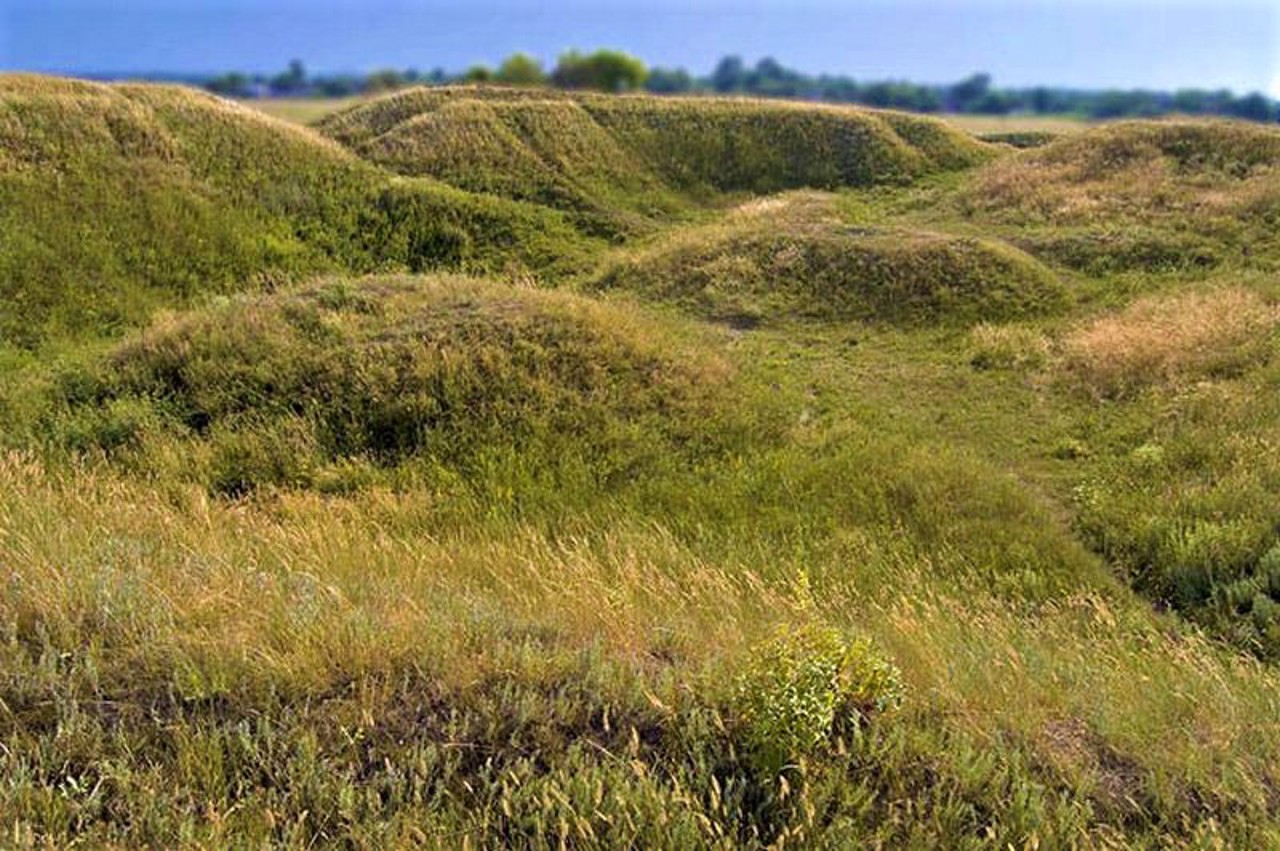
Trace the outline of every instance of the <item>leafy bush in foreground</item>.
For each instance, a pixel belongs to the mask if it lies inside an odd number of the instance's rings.
[[[735,706],[746,728],[745,738],[766,771],[774,774],[788,762],[803,758],[834,738],[854,730],[871,717],[900,706],[903,696],[901,673],[881,657],[868,640],[848,641],[835,629],[808,626],[792,632],[781,632],[755,649],[737,685]]]

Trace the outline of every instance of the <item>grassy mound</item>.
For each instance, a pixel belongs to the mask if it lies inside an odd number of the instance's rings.
[[[177,87],[111,86],[35,76],[0,76],[0,297],[9,308],[0,315],[0,343],[35,346],[48,337],[112,333],[145,320],[156,306],[185,304],[197,295],[273,285],[317,270],[433,267],[500,268],[511,261],[533,269],[546,268],[580,247],[581,239],[556,213],[472,195],[432,182],[392,178],[317,134],[198,92]]]
[[[1268,132],[1221,125],[1140,125],[1097,133],[1151,137],[1101,153],[1058,141],[1029,152],[961,145],[934,122],[892,114],[768,104],[476,90],[412,91],[353,110],[343,146],[183,90],[0,77],[0,324],[34,346],[0,346],[0,806],[14,846],[387,847],[1280,847],[1280,668],[1280,290],[1270,269],[1229,268],[1208,283],[1183,257],[1267,259]],[[314,269],[443,266],[535,270],[588,288],[625,290],[606,300],[458,275],[325,277],[296,290],[283,284]],[[1096,195],[1094,213],[1028,210],[973,189],[1006,169]],[[828,194],[812,189],[752,200],[741,194],[826,179],[882,181],[964,165],[989,151],[1006,159],[985,171]],[[751,334],[641,310],[628,291],[720,320],[767,323]],[[581,234],[655,231],[687,211],[696,227],[651,234],[590,266],[604,242]],[[393,175],[361,157],[365,146],[401,153],[412,175]],[[1056,276],[1011,241],[1058,263],[1108,274]],[[470,137],[426,146],[419,126]],[[150,320],[122,342],[101,334]]]
[[[322,132],[368,158],[405,174],[431,175],[461,187],[492,192],[572,210],[590,220],[618,230],[636,226],[635,216],[664,215],[691,199],[704,199],[726,192],[766,193],[801,187],[829,188],[907,182],[925,174],[974,165],[989,156],[987,147],[938,121],[897,113],[741,99],[625,97],[519,89],[449,87],[411,90],[359,105],[328,117],[318,125]]]
[[[163,469],[167,450],[214,491],[236,495],[265,484],[343,489],[405,473],[404,464],[433,481],[485,481],[495,475],[537,478],[551,468],[614,483],[664,459],[675,442],[696,455],[713,426],[725,426],[717,441],[734,433],[717,413],[712,394],[699,388],[724,382],[726,367],[718,361],[685,353],[679,360],[666,352],[683,348],[641,321],[574,296],[523,290],[461,278],[377,278],[355,283],[336,281],[293,294],[238,300],[213,309],[162,319],[144,334],[118,347],[98,369],[67,374],[59,383],[62,409],[51,430],[72,447],[112,450],[148,469]]]
[[[663,215],[677,211],[682,205],[659,180],[627,151],[578,104],[568,100],[500,102],[460,98],[406,120],[361,149],[366,156],[400,173],[434,177],[461,188],[529,201],[570,211],[583,225],[612,234],[643,229],[642,214]]]
[[[1051,311],[1063,305],[1067,291],[1048,271],[1029,256],[998,242],[903,229],[855,227],[843,222],[833,200],[817,194],[802,194],[753,202],[734,211],[722,222],[677,233],[653,246],[619,256],[589,283],[593,289],[628,289],[655,300],[675,302],[711,318],[746,323],[785,316],[901,323],[958,322],[1023,316]]]
[[[1214,265],[1237,256],[1252,260],[1276,250],[1275,234],[1280,226],[1280,130],[1246,124],[1174,121],[1119,123],[1076,134],[995,162],[985,168],[961,199],[962,210],[969,216],[994,222],[1044,228],[1044,233],[1031,235],[1030,244],[1057,260],[1096,273],[1132,268],[1170,271]]]

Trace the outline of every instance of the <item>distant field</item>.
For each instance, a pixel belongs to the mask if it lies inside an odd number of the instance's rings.
[[[948,114],[939,116],[949,124],[972,134],[1019,133],[1073,133],[1083,131],[1094,125],[1082,119],[1072,116],[1036,115],[968,115]]]
[[[311,124],[334,112],[344,108],[363,99],[362,97],[349,97],[347,98],[266,98],[245,100],[245,104],[274,117],[300,124]]]

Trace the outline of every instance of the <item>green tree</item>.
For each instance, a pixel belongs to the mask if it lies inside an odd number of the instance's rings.
[[[1229,115],[1249,120],[1266,122],[1275,120],[1277,116],[1276,106],[1270,99],[1258,92],[1253,92],[1232,102],[1227,109]]]
[[[385,69],[370,73],[365,79],[365,91],[372,92],[392,91],[402,87],[407,83],[403,73],[393,69]]]
[[[561,55],[551,78],[556,85],[566,88],[583,88],[614,92],[637,90],[643,86],[647,76],[647,69],[642,61],[621,51],[607,50],[598,50],[590,54],[584,54],[573,49]]]
[[[985,98],[989,91],[992,79],[989,74],[977,73],[951,86],[948,92],[948,104],[951,109],[961,112],[968,112],[973,111],[974,107]]]
[[[540,62],[535,58],[527,54],[519,52],[508,57],[500,66],[494,76],[495,81],[506,84],[520,86],[532,86],[541,85],[546,82],[546,75]]]
[[[251,79],[241,72],[230,72],[219,76],[207,82],[205,88],[211,92],[226,97],[248,97],[252,95]]]
[[[285,94],[301,92],[307,86],[307,74],[301,60],[295,59],[289,62],[287,70],[273,77],[271,81],[271,87],[274,92]]]
[[[717,92],[726,93],[740,90],[744,87],[746,73],[743,61],[739,56],[726,56],[720,60],[710,78],[712,86]]]
[[[648,91],[656,93],[676,93],[687,92],[693,89],[694,81],[689,72],[682,68],[672,69],[658,67],[650,70],[645,82],[645,87]]]
[[[478,64],[470,67],[464,74],[462,78],[464,82],[471,83],[480,83],[491,82],[494,78],[493,70],[484,65]]]
[[[755,67],[747,76],[747,88],[753,93],[773,97],[795,97],[801,95],[808,84],[803,75],[784,67],[776,60],[770,57],[766,57],[758,62]]]
[[[1173,109],[1177,112],[1193,115],[1202,114],[1209,111],[1209,103],[1211,96],[1209,92],[1198,89],[1184,89],[1175,92],[1172,103]]]
[[[344,74],[330,77],[320,77],[313,80],[312,85],[317,92],[324,97],[332,98],[349,96],[364,91],[366,80],[354,75]]]

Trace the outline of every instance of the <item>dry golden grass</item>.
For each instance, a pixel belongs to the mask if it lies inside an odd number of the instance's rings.
[[[0,599],[0,616],[13,625],[40,624],[45,643],[78,666],[55,674],[24,653],[11,650],[14,677],[142,704],[153,694],[172,692],[194,707],[213,700],[256,708],[257,694],[330,695],[353,683],[352,736],[395,728],[402,707],[385,683],[409,667],[429,671],[437,687],[463,690],[485,681],[573,677],[572,653],[592,651],[614,668],[639,672],[664,718],[710,683],[709,676],[776,624],[835,623],[874,638],[901,667],[910,690],[900,736],[947,737],[998,761],[1043,753],[1055,780],[1100,805],[1124,796],[1179,812],[1189,783],[1214,807],[1240,806],[1261,815],[1280,730],[1268,713],[1276,687],[1275,672],[1196,637],[1175,637],[1140,603],[1118,590],[1080,589],[1031,612],[975,587],[962,598],[938,590],[933,562],[895,564],[890,595],[865,596],[844,576],[798,581],[701,551],[655,521],[576,526],[551,535],[527,525],[440,535],[428,533],[431,508],[419,496],[373,491],[345,501],[294,492],[263,503],[226,503],[180,487],[167,493],[89,466],[58,475],[25,455],[0,455],[0,569],[14,591]],[[887,555],[888,540],[857,539],[850,554],[868,565]],[[911,772],[911,751],[874,755],[873,770]],[[591,687],[621,694],[626,685],[601,673]],[[949,773],[965,754],[942,752],[936,764]],[[1103,822],[1136,812],[1119,813],[1095,812]],[[325,774],[322,783],[350,782],[343,776]]]
[[[1041,148],[998,160],[984,170],[965,197],[968,208],[998,219],[1063,224],[1096,224],[1101,215],[1135,221],[1151,221],[1192,214],[1233,213],[1255,215],[1257,203],[1274,189],[1280,156],[1280,132],[1270,128],[1223,121],[1172,120],[1161,122],[1124,122],[1069,136]]]
[[[1063,344],[1063,365],[1066,371],[1097,396],[1110,397],[1126,395],[1146,385],[1199,379],[1233,373],[1269,355],[1280,310],[1253,292],[1235,287],[1168,298],[1144,298],[1118,314],[1098,319],[1068,335]]]

